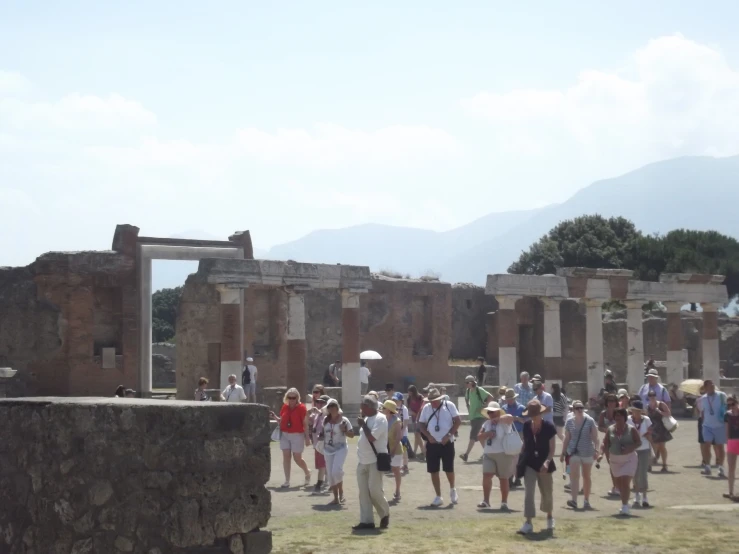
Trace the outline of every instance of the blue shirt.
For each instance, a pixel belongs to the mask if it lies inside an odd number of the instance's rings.
[[[514,385],[514,390],[518,396],[517,401],[522,405],[526,406],[530,400],[534,398],[534,392],[532,387],[530,383],[524,387],[521,383],[517,383],[519,384]]]
[[[712,428],[720,428],[724,426],[724,416],[726,409],[727,395],[723,392],[715,391],[713,395],[704,394],[701,398],[701,405],[703,420],[703,425]]]
[[[548,408],[547,411],[542,414],[542,419],[551,423],[554,423],[554,416],[553,409],[554,405],[553,398],[549,393],[543,391],[538,395],[533,398],[538,399],[542,406],[546,406]]]
[[[522,415],[525,410],[525,406],[517,402],[513,404],[509,404],[506,402],[503,406],[504,410],[506,413],[515,417],[523,417]],[[521,433],[523,429],[523,423],[517,421],[513,423],[517,432]]]

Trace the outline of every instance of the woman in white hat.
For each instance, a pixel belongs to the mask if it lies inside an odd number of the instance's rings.
[[[501,498],[501,511],[508,511],[509,479],[514,476],[518,455],[506,454],[503,445],[503,440],[506,434],[515,432],[512,427],[514,420],[513,416],[506,414],[498,403],[493,401],[480,411],[488,419],[483,423],[477,438],[483,445],[483,489],[484,499],[476,507],[484,509],[490,508],[490,495],[493,481],[493,477],[497,476],[500,484]]]
[[[343,485],[344,472],[343,467],[348,452],[347,439],[354,436],[352,423],[345,417],[336,399],[330,399],[324,408],[327,414],[324,420],[323,427],[324,455],[326,466],[326,478],[334,498],[330,504],[338,505],[344,502]]]
[[[392,400],[386,400],[382,405],[382,412],[388,420],[388,452],[391,458],[391,470],[395,480],[395,491],[393,499],[396,502],[400,501],[401,495],[401,488],[403,459],[403,447],[402,443],[403,431],[401,422],[399,417],[397,404]]]

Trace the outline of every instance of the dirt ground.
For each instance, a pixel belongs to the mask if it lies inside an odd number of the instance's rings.
[[[274,553],[371,552],[387,549],[405,552],[494,552],[510,547],[519,552],[539,552],[543,546],[548,553],[565,552],[622,552],[626,550],[645,554],[669,552],[714,553],[739,551],[739,505],[721,497],[727,490],[727,481],[700,475],[696,422],[685,420],[668,446],[670,473],[650,473],[649,509],[632,509],[632,517],[616,516],[621,502],[606,496],[611,484],[606,460],[599,470],[593,469],[592,511],[573,510],[565,506],[570,495],[564,491],[561,467],[555,475],[554,513],[556,528],[553,534],[543,531],[546,519],[539,517],[534,521],[535,533],[527,537],[515,534],[523,522],[523,488],[513,490],[509,497],[509,514],[498,511],[500,498],[496,479],[491,496],[492,510],[478,510],[475,505],[482,500],[480,446],[476,445],[466,465],[458,457],[455,463],[459,505],[430,508],[434,494],[424,463],[410,461],[410,472],[403,480],[401,502],[391,506],[390,528],[384,531],[352,533],[351,526],[358,523],[359,513],[355,473],[356,463],[356,439],[352,442],[345,468],[345,505],[339,508],[326,506],[331,499],[328,494],[317,495],[299,486],[284,491],[277,488],[284,480],[280,453],[276,443],[272,444],[272,476],[269,487],[272,492],[273,508],[269,528],[273,533]],[[386,498],[392,498],[395,483],[391,477],[385,477]],[[301,471],[293,465],[293,483],[303,484]],[[448,503],[448,487],[442,475],[442,494]],[[309,447],[305,454],[312,470],[313,452]],[[457,442],[457,454],[466,444],[465,439]],[[470,427],[464,426],[459,430],[462,438]]]

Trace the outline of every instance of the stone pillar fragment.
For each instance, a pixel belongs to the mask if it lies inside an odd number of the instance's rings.
[[[228,385],[228,376],[232,374],[237,375],[237,382],[241,384],[242,350],[242,339],[241,290],[224,288],[219,287],[221,307],[220,383],[221,391]]]
[[[642,302],[626,302],[627,312],[627,372],[626,381],[629,392],[633,394],[640,389],[644,382],[644,348],[643,329]]]
[[[543,331],[544,339],[544,378],[548,381],[561,381],[562,350],[561,343],[560,304],[561,298],[543,297],[541,299],[544,309],[544,327]]]
[[[602,300],[592,300],[588,299],[583,301],[586,307],[586,356],[587,374],[588,394],[589,398],[596,397],[603,385],[604,369],[603,329],[602,320]]]
[[[138,261],[138,278],[140,305],[139,370],[139,381],[138,385],[139,391],[142,395],[150,394],[152,390],[151,356],[152,352],[152,259],[142,255]]]
[[[720,306],[715,304],[701,304],[703,311],[702,340],[702,375],[704,380],[711,379],[718,385],[720,378],[719,332],[718,327],[718,313],[717,311]]]
[[[288,312],[287,335],[287,387],[296,387],[303,397],[308,391],[306,363],[305,305],[303,295],[292,291],[288,291]]]
[[[522,297],[518,296],[496,296],[499,306],[497,321],[498,346],[499,354],[499,385],[511,387],[516,384],[518,380],[517,371],[517,352],[516,347],[518,336],[518,327],[515,309],[516,302]]]
[[[682,304],[679,302],[664,302],[667,309],[667,343],[666,366],[666,385],[674,383],[678,384],[685,379],[685,374],[683,362],[683,343],[681,317],[680,311]]]
[[[343,404],[342,408],[346,415],[353,422],[360,412],[361,390],[359,370],[360,366],[360,321],[359,317],[360,299],[359,294],[344,290],[340,292],[342,297],[342,398]]]

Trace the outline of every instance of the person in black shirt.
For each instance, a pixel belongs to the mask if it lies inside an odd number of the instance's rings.
[[[553,479],[552,475],[556,470],[554,460],[557,431],[552,423],[543,420],[541,416],[548,409],[536,399],[532,399],[528,404],[523,416],[532,418],[523,425],[523,442],[522,455],[519,461],[518,475],[524,477],[525,493],[524,515],[526,520],[519,533],[528,534],[533,532],[532,519],[536,516],[535,499],[537,485],[541,496],[541,510],[547,513],[547,530],[554,531],[553,506]]]
[[[487,369],[485,359],[482,357],[478,357],[477,360],[480,364],[477,371],[477,382],[480,386],[484,385],[485,381],[485,377]]]

